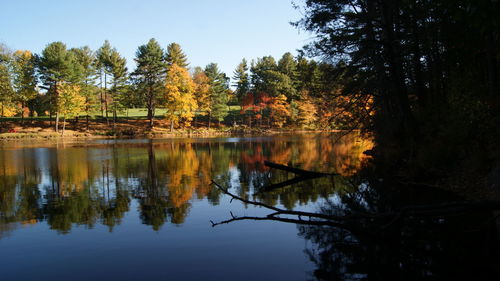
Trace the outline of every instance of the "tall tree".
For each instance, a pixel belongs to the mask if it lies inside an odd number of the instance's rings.
[[[228,91],[229,87],[228,84],[229,78],[222,72],[218,69],[218,65],[215,63],[209,63],[205,68],[205,73],[209,80],[210,88],[209,92],[210,100],[211,107],[209,113],[209,119],[208,126],[210,129],[211,118],[214,118],[220,122],[228,115],[229,108],[227,104],[229,99],[228,98]]]
[[[96,86],[94,85],[96,77],[97,72],[96,65],[96,54],[87,46],[82,47],[70,49],[74,54],[79,65],[81,70],[80,71],[81,75],[80,80],[80,93],[85,99],[85,104],[86,126],[87,132],[90,128],[90,122],[89,120],[91,112],[97,109],[100,103],[98,99]]]
[[[297,66],[297,63],[291,53],[287,52],[282,56],[278,62],[278,71],[282,75],[277,75],[278,80],[276,83],[277,91],[281,94],[285,95],[288,99],[292,100],[298,98],[298,92],[296,89],[296,80],[297,74],[296,70]]]
[[[97,50],[96,57],[97,58],[96,63],[97,68],[100,81],[101,91],[101,115],[102,117],[106,116],[106,120],[109,124],[108,107],[108,76],[111,75],[112,67],[111,56],[114,50],[108,40],[105,41],[102,46]]]
[[[12,106],[12,99],[14,92],[12,84],[12,77],[9,65],[12,58],[10,52],[4,44],[0,44],[0,102],[1,106],[0,113],[2,117],[11,116],[15,114],[14,106]]]
[[[135,60],[137,64],[137,68],[132,74],[135,79],[138,90],[145,100],[148,112],[149,126],[154,127],[154,117],[156,108],[159,102],[159,99],[163,97],[164,87],[164,82],[166,70],[166,64],[164,58],[164,52],[156,40],[152,37],[146,45],[141,45],[136,52],[136,56]]]
[[[13,73],[13,84],[15,92],[14,100],[21,104],[21,117],[23,121],[24,115],[24,110],[28,102],[34,99],[38,94],[36,90],[37,81],[35,69],[35,59],[31,52],[18,50],[13,55],[12,65]],[[33,114],[33,107],[29,108],[30,114]]]
[[[165,95],[166,99],[167,117],[170,121],[170,129],[173,130],[174,124],[180,121],[183,121],[185,126],[190,126],[190,123],[194,115],[197,105],[194,95],[195,85],[187,70],[185,68],[178,66],[175,64],[170,65],[166,78],[166,90]]]
[[[211,108],[210,87],[210,80],[201,67],[196,67],[193,74],[193,81],[195,84],[195,90],[194,94],[196,101],[198,105],[198,110],[201,115],[205,115],[209,113]],[[197,115],[195,115],[195,127],[197,124]]]
[[[180,45],[176,43],[172,43],[167,46],[166,61],[169,68],[172,64],[176,64],[180,67],[183,68],[187,68],[189,64],[187,61],[187,57],[186,56],[183,52]]]
[[[232,85],[236,88],[235,93],[239,103],[240,102],[241,102],[244,95],[246,95],[250,90],[250,81],[248,71],[248,65],[246,59],[242,59],[242,60],[238,65],[234,72],[233,78],[236,82]]]
[[[76,69],[77,67],[76,61],[73,53],[68,51],[65,44],[61,42],[54,42],[47,45],[43,51],[38,61],[38,68],[40,72],[40,78],[43,83],[43,87],[48,91],[47,94],[50,95],[51,111],[56,113],[55,130],[57,133],[59,130],[59,117],[60,117],[58,105],[58,98],[59,94],[58,85],[64,82],[78,82],[78,77]]]
[[[126,63],[126,59],[120,56],[120,54],[115,50],[113,50],[110,57],[111,71],[111,87],[110,91],[111,97],[111,107],[113,114],[113,126],[115,129],[116,125],[117,113],[123,110],[125,103],[126,98],[124,95],[127,91],[126,85],[128,78]]]

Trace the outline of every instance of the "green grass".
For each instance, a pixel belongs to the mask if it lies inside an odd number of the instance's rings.
[[[117,117],[121,119],[127,119],[125,118],[136,119],[143,119],[147,118],[147,108],[130,108],[118,113]],[[229,108],[229,116],[235,116],[239,115],[239,112],[241,108],[239,105],[230,105]],[[24,120],[39,120],[37,121],[49,120],[49,116],[39,116],[37,117],[25,117]],[[160,108],[155,111],[155,117],[160,118],[164,117],[165,113],[166,113],[166,109]],[[1,117],[0,121],[4,120],[5,121],[20,121],[22,117]],[[101,119],[101,111],[95,111],[90,114],[92,119]],[[108,114],[109,118],[112,118],[112,114],[110,111]],[[84,113],[80,114],[84,116]]]

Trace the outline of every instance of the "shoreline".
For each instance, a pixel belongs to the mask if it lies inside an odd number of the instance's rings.
[[[244,130],[238,129],[231,129],[227,130],[213,129],[209,130],[205,129],[200,130],[196,129],[191,131],[182,130],[178,130],[171,132],[154,131],[146,132],[135,132],[132,134],[109,134],[104,131],[80,132],[68,131],[64,134],[53,132],[22,132],[0,133],[0,142],[9,142],[23,140],[83,140],[106,139],[142,139],[147,138],[151,139],[193,137],[206,137],[243,136],[267,136],[287,134],[327,133],[336,133],[345,132],[345,130],[315,130],[293,129],[284,129],[280,130],[272,129],[248,129]]]
[[[119,120],[114,124],[105,122],[102,120],[91,120],[88,125],[85,121],[75,122],[70,121],[66,123],[66,129],[63,136],[61,128],[58,133],[54,131],[53,124],[47,120],[6,121],[0,122],[0,142],[18,140],[69,140],[73,139],[77,140],[94,139],[127,139],[150,138],[193,137],[234,136],[257,136],[285,134],[322,133],[326,133],[345,132],[347,130],[323,129],[281,128],[250,128],[244,125],[230,126],[226,124],[218,125],[209,129],[204,122],[199,122],[198,126],[187,128],[180,128],[170,131],[169,124],[164,120],[157,120],[154,128],[149,128],[147,119],[132,120]]]

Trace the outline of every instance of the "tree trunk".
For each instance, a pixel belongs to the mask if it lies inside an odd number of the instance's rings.
[[[151,115],[149,124],[150,128],[153,128],[154,126],[154,118],[155,112],[154,107],[151,112]]]
[[[209,112],[208,119],[208,129],[210,129],[211,125],[211,112]]]
[[[56,133],[60,132],[58,130],[59,126],[58,128],[59,124],[59,112],[56,112],[55,125],[55,131]]]
[[[24,111],[25,105],[24,101],[22,102],[21,103],[21,123],[24,123]]]
[[[87,112],[86,119],[86,130],[88,133],[89,129],[89,112]]]
[[[109,126],[108,106],[107,89],[107,75],[105,72],[104,85],[104,102],[105,106],[106,120],[107,125]]]
[[[173,126],[174,128],[173,124],[174,126],[174,122],[171,118],[170,123],[170,132],[173,132]]]
[[[113,110],[113,129],[115,132],[116,128],[116,119],[117,121],[116,114],[117,116],[116,110]]]
[[[64,115],[63,118],[63,125],[62,132],[62,136],[64,136],[66,121],[66,115]]]
[[[102,74],[100,77],[100,84],[101,88],[100,95],[100,99],[101,105],[100,103],[101,111],[101,120],[104,116],[104,105],[103,107],[104,102],[103,91],[102,84],[103,86],[102,79]]]

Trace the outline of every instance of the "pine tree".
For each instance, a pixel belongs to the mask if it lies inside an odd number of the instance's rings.
[[[77,61],[80,67],[80,93],[85,99],[85,104],[86,126],[87,132],[90,128],[90,124],[89,121],[90,115],[93,110],[97,110],[99,103],[97,95],[98,91],[95,85],[94,85],[96,77],[97,72],[96,65],[96,54],[87,46],[82,47],[70,49],[74,54]]]
[[[0,44],[0,107],[0,117],[7,117],[11,116],[15,114],[15,109],[12,102],[12,99],[14,92],[11,81],[12,79],[10,70],[9,65],[11,58],[11,56],[6,47]]]
[[[38,68],[40,73],[40,77],[45,89],[47,89],[50,96],[51,111],[56,113],[55,131],[58,132],[59,128],[59,120],[58,95],[59,97],[58,85],[63,82],[67,82],[78,83],[78,77],[77,72],[78,65],[73,53],[68,51],[65,44],[61,42],[53,42],[46,46],[38,60]]]
[[[35,70],[35,59],[31,52],[18,50],[13,55],[12,65],[13,73],[13,84],[15,92],[14,101],[21,104],[21,118],[23,121],[24,115],[24,109],[29,101],[33,100],[38,94],[36,90],[37,80]],[[33,114],[33,108],[30,108],[30,113]]]
[[[172,43],[167,46],[166,61],[169,68],[172,64],[176,64],[180,67],[183,68],[187,68],[189,64],[187,61],[187,57],[186,56],[183,52],[179,44],[175,43]]]
[[[139,92],[145,100],[146,105],[148,112],[149,126],[152,128],[154,124],[154,117],[156,108],[159,104],[159,100],[163,97],[164,87],[164,82],[166,70],[166,64],[164,58],[164,52],[156,40],[152,37],[146,45],[141,45],[136,52],[136,56],[135,60],[137,64],[136,70],[132,73],[136,87]]]
[[[237,67],[234,72],[234,74],[233,78],[236,82],[232,85],[236,88],[235,92],[238,102],[241,102],[244,95],[248,93],[250,90],[250,83],[248,71],[248,67],[246,59],[243,59]]]
[[[210,88],[209,92],[211,107],[209,113],[209,121],[208,126],[210,129],[211,122],[211,118],[214,118],[220,122],[228,115],[229,108],[227,104],[228,102],[228,82],[229,78],[224,73],[219,71],[217,63],[209,63],[205,68],[205,73],[209,80]]]
[[[123,110],[125,102],[126,85],[128,78],[126,63],[126,59],[120,56],[120,54],[115,50],[113,50],[110,57],[111,73],[111,87],[110,91],[111,97],[111,107],[113,114],[113,128],[117,127],[116,126],[117,113]]]
[[[101,92],[101,115],[103,118],[105,113],[107,123],[109,124],[108,107],[108,76],[111,75],[112,68],[111,57],[113,50],[108,40],[105,40],[104,44],[97,50],[96,57],[97,58],[96,63],[96,67],[98,71],[98,75],[100,80]]]

